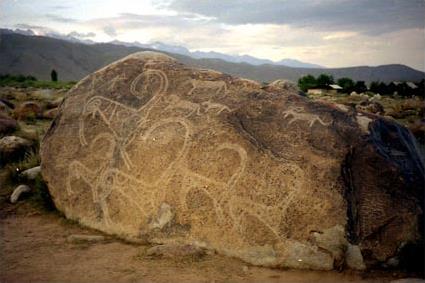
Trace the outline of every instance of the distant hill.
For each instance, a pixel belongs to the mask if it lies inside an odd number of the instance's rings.
[[[0,73],[33,75],[40,79],[49,79],[51,69],[57,69],[60,80],[78,80],[90,73],[116,60],[134,52],[153,49],[107,43],[85,44],[67,41],[53,38],[37,36],[31,36],[13,33],[0,33]],[[374,67],[364,66],[360,67],[315,69],[287,67],[269,64],[257,65],[229,62],[219,59],[196,59],[184,55],[164,52],[188,65],[202,68],[213,69],[230,74],[260,81],[272,81],[278,79],[285,79],[296,81],[302,76],[308,74],[317,75],[321,73],[331,74],[336,78],[349,77],[355,80],[362,80],[367,82],[376,81],[388,82],[393,81],[419,81],[425,77],[424,73],[403,65],[386,65]]]

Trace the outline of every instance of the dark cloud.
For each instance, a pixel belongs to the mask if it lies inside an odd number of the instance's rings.
[[[220,22],[231,24],[254,24],[258,23],[285,24],[297,27],[312,27],[316,29],[335,31],[345,29],[373,35],[410,28],[425,28],[425,1],[421,0],[325,0],[318,1],[308,0],[228,0],[224,1],[210,0],[199,1],[187,0],[172,0],[167,8],[178,11],[194,13],[214,17]]]
[[[47,14],[44,16],[50,20],[57,22],[66,23],[73,23],[78,22],[78,20],[70,18],[64,17],[58,15],[52,14]]]

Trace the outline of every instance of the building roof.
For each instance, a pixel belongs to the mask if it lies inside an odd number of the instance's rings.
[[[416,89],[417,87],[417,85],[412,82],[406,82],[407,86],[413,89]]]
[[[329,87],[336,90],[339,90],[344,89],[342,87],[336,84],[333,84],[329,85]]]

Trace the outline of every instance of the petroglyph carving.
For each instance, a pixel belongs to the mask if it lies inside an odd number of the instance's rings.
[[[107,89],[110,90],[114,90],[119,82],[121,81],[125,81],[127,79],[124,73],[123,73],[121,74],[120,74],[112,79],[109,83],[109,85]]]
[[[176,109],[181,109],[186,110],[189,112],[184,116],[189,117],[193,114],[201,115],[200,110],[200,105],[180,98],[176,95],[170,94],[167,98],[169,104],[165,109],[165,110]]]
[[[219,103],[215,103],[210,101],[207,101],[200,104],[204,107],[205,107],[205,112],[208,112],[212,109],[215,115],[219,115],[221,112],[226,111],[231,112],[231,109],[227,106]]]
[[[212,91],[216,90],[215,91],[215,93],[218,94],[223,93],[223,95],[226,94],[227,90],[227,86],[225,82],[223,81],[208,81],[193,79],[189,81],[192,86],[188,94],[191,95],[194,91],[198,89],[202,89]]]
[[[159,87],[155,90],[151,99],[138,109],[134,109],[116,101],[100,96],[96,96],[92,97],[87,101],[79,118],[79,137],[81,145],[87,145],[87,141],[85,137],[85,123],[86,117],[90,117],[93,119],[98,115],[103,123],[105,123],[118,142],[127,137],[120,132],[125,131],[129,123],[141,124],[147,120],[151,109],[166,91],[168,88],[168,79],[164,72],[157,70],[146,70],[133,81],[130,87],[131,93],[137,97],[138,97],[144,93],[136,91],[136,86],[142,79],[144,77],[148,79],[155,76],[159,81]]]
[[[288,125],[290,125],[296,121],[304,121],[309,122],[309,127],[312,127],[315,122],[317,122],[324,126],[328,126],[332,124],[329,122],[325,123],[318,115],[309,113],[304,110],[304,108],[293,108],[295,109],[290,109],[286,111],[282,112],[284,118],[293,117],[289,120]]]

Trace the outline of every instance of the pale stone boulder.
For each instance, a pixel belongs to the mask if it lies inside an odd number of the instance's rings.
[[[31,188],[29,186],[25,185],[18,185],[20,186],[16,187],[10,197],[10,202],[13,204],[17,203],[21,195],[25,193],[29,193],[31,190]]]
[[[57,207],[68,217],[90,227],[131,240],[140,240],[158,244],[187,244],[233,256],[255,265],[330,270],[344,265],[348,244],[358,245],[372,260],[384,261],[393,256],[402,242],[414,241],[421,238],[418,223],[421,212],[419,206],[423,184],[423,165],[416,155],[414,140],[407,130],[390,121],[364,113],[359,121],[355,110],[345,111],[335,106],[314,102],[294,92],[209,70],[192,69],[163,54],[150,52],[141,52],[126,57],[86,77],[69,91],[41,145],[42,173]],[[390,149],[397,143],[397,154]]]
[[[39,166],[38,166],[22,171],[21,175],[28,179],[29,180],[33,180],[38,176],[39,176],[41,172],[41,167]]]

